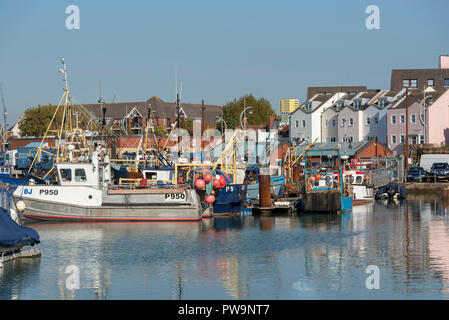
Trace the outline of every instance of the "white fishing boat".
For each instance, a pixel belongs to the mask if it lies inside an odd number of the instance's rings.
[[[14,204],[18,211],[26,218],[42,220],[109,221],[193,221],[202,219],[202,208],[199,196],[194,189],[186,188],[164,188],[149,186],[134,188],[121,187],[110,184],[111,176],[110,163],[92,161],[92,163],[56,163],[55,169],[58,179],[58,185],[31,185],[19,186],[13,194]]]
[[[355,170],[343,170],[343,176],[348,179],[350,184],[352,188],[353,196],[353,200],[354,204],[360,204],[372,201],[374,198],[374,186],[370,182],[369,175],[363,172]]]

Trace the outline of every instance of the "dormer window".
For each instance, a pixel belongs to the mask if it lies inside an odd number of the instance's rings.
[[[309,102],[305,104],[305,110],[312,110],[312,104],[313,103]]]
[[[409,87],[407,88],[417,88],[418,86],[418,80],[416,79],[404,79],[403,82],[403,87],[405,88]]]
[[[337,103],[337,107],[342,108],[344,107],[344,100],[338,100]]]
[[[381,108],[385,107],[387,99],[384,97],[382,98],[380,98],[379,101],[379,107],[383,107]]]
[[[361,100],[359,99],[355,99],[353,103],[355,109],[359,109],[361,106]]]

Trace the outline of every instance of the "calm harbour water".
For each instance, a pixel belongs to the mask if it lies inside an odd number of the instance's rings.
[[[0,299],[419,299],[449,299],[449,215],[448,204],[433,199],[411,199],[394,203],[378,202],[354,208],[353,212],[341,215],[303,215],[292,217],[258,217],[248,216],[210,219],[197,223],[41,223],[27,225],[38,231],[41,237],[40,249],[43,255],[39,258],[18,260],[6,263],[0,270]],[[366,267],[376,265],[380,272],[380,289],[367,290],[365,283],[370,274],[366,273]],[[79,290],[67,289],[67,278],[74,275],[67,266],[79,267]]]

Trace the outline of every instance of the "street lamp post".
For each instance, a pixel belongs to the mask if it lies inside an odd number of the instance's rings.
[[[217,123],[221,122],[225,125],[224,126],[223,130],[222,135],[224,135],[227,129],[227,125],[225,121],[222,116],[218,116],[220,117],[216,117],[216,122],[219,122]]]
[[[252,114],[252,107],[245,107],[240,115],[240,125],[243,130],[244,130],[248,129],[246,128],[247,126],[245,125],[245,128],[244,128],[242,120],[243,120],[243,115],[245,120],[246,118],[246,110],[250,111],[249,112],[249,114]]]

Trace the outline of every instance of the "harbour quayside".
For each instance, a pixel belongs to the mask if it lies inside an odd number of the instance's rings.
[[[111,184],[111,165],[109,156],[104,148],[100,146],[89,146],[83,138],[83,131],[73,126],[71,98],[67,83],[67,69],[63,60],[65,86],[63,94],[42,140],[41,147],[50,132],[57,132],[60,143],[65,138],[65,144],[59,143],[56,152],[56,160],[53,168],[41,178],[47,178],[51,173],[55,178],[55,184],[31,184],[18,186],[13,195],[14,207],[26,218],[43,220],[108,221],[191,221],[200,220],[204,211],[209,211],[209,207],[203,208],[198,194],[195,189],[188,186],[171,186],[161,187],[157,185],[143,186],[139,188],[133,188]],[[59,111],[62,116],[60,127],[52,131],[52,125]],[[43,147],[36,152],[32,165],[39,162]],[[89,154],[89,160],[85,157],[74,157],[74,154]]]

